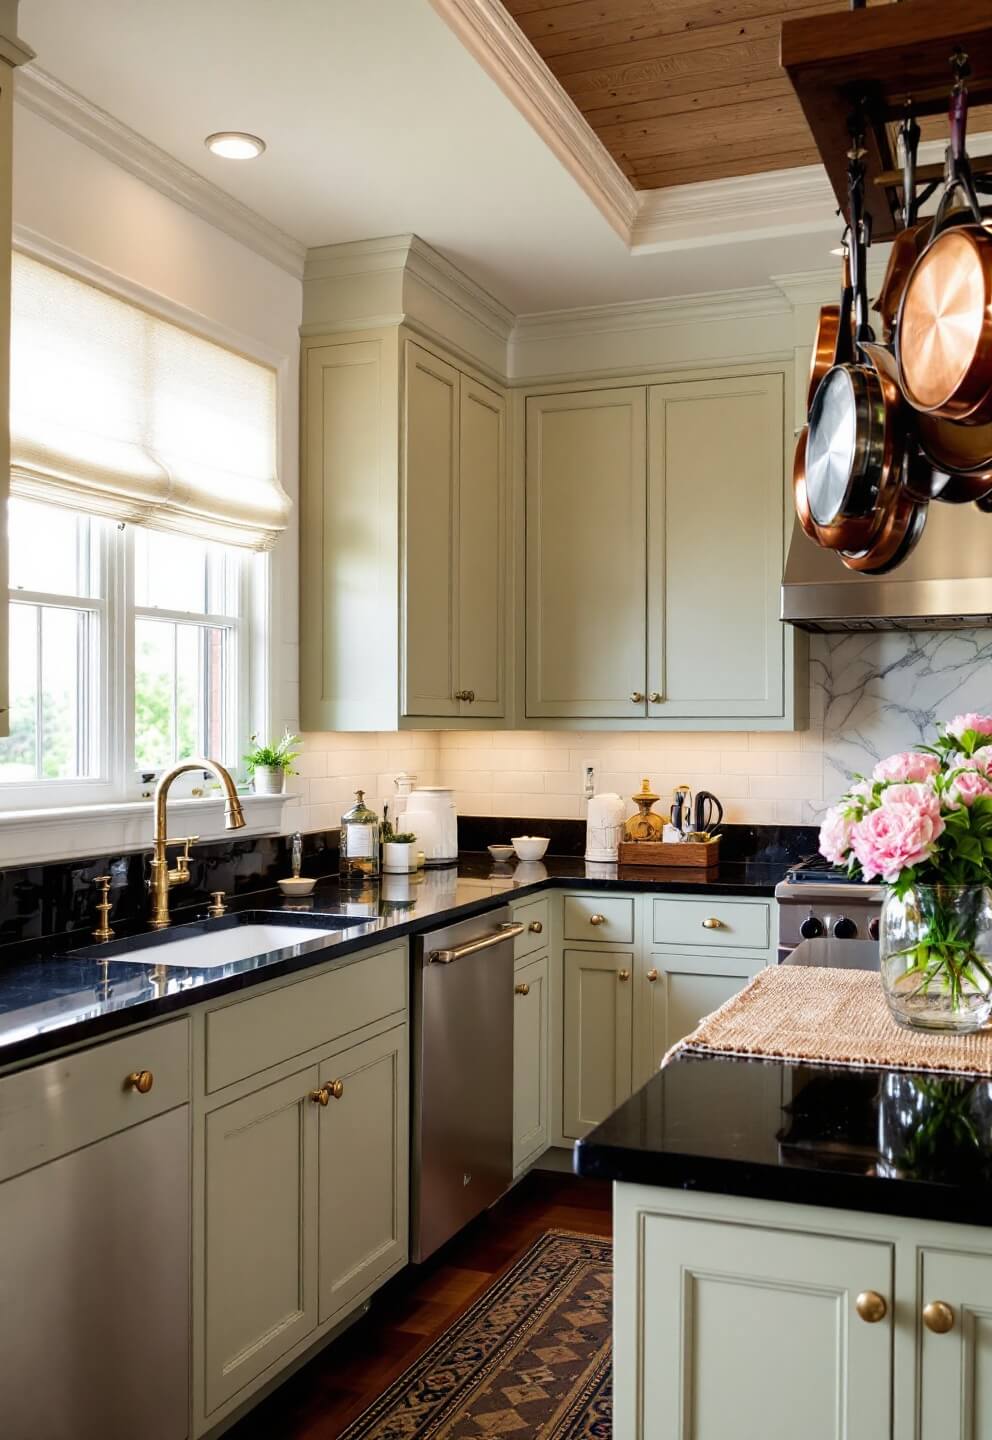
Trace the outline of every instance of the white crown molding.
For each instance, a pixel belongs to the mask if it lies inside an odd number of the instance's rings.
[[[630,248],[634,255],[678,250],[699,244],[724,245],[750,240],[820,232],[837,228],[836,203],[823,166],[812,166],[695,183],[642,192],[637,216],[630,234]]]
[[[278,227],[37,66],[33,65],[19,71],[15,83],[15,102],[35,113],[208,223],[297,278],[303,275],[305,247]]]
[[[840,262],[835,267],[772,276],[771,281],[793,308],[803,305],[817,305],[837,301],[840,279]],[[877,294],[885,275],[887,255],[886,259],[869,257],[867,272],[867,287],[870,295]]]
[[[427,243],[414,234],[411,238],[406,270],[441,298],[460,310],[504,342],[508,339],[516,320],[513,312]]]
[[[554,340],[585,335],[663,328],[691,323],[753,319],[763,316],[787,314],[790,308],[788,299],[780,286],[770,285],[717,292],[525,314],[518,317],[513,340]]]
[[[498,0],[429,0],[433,7],[554,153],[624,241],[628,244],[639,206],[637,192],[553,74]]]

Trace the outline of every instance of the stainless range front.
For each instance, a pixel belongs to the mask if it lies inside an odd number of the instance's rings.
[[[779,960],[784,960],[802,940],[822,937],[876,941],[884,887],[850,880],[844,872],[836,870],[819,857],[809,857],[792,868],[776,888],[775,895],[779,903]]]

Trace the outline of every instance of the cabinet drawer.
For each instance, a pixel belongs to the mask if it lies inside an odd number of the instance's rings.
[[[671,944],[707,947],[767,948],[770,943],[770,902],[754,903],[716,898],[696,899],[672,898],[654,900],[652,940],[654,944]]]
[[[377,955],[365,957],[334,971],[285,985],[277,990],[209,1012],[206,1019],[206,1058],[207,1090],[212,1092],[407,1008],[407,947],[405,943]]]
[[[544,897],[533,901],[512,905],[513,919],[525,926],[524,932],[514,938],[514,956],[515,961],[548,946],[550,940],[550,911],[548,898]]]
[[[634,899],[627,897],[584,895],[566,895],[564,901],[564,939],[569,940],[590,940],[598,944],[613,942],[631,945],[634,939]]]
[[[0,1080],[0,1180],[33,1168],[184,1103],[190,1097],[188,1021],[181,1018],[18,1072]],[[152,1073],[151,1088],[143,1094],[127,1082],[130,1075],[146,1070]]]

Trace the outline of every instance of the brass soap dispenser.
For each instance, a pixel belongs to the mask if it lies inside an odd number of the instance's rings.
[[[638,812],[627,820],[625,826],[625,834],[627,839],[634,842],[651,841],[661,842],[664,820],[651,809],[660,797],[652,790],[649,779],[645,777],[642,781],[641,791],[631,797],[638,808]]]

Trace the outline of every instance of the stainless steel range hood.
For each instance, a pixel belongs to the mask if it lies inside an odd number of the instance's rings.
[[[808,631],[823,632],[898,629],[951,629],[992,627],[992,516],[983,515],[970,504],[957,506],[933,501],[929,507],[926,528],[913,554],[889,575],[868,578],[847,569],[836,554],[820,547],[805,535],[796,521],[788,554],[782,591],[782,619]]]

